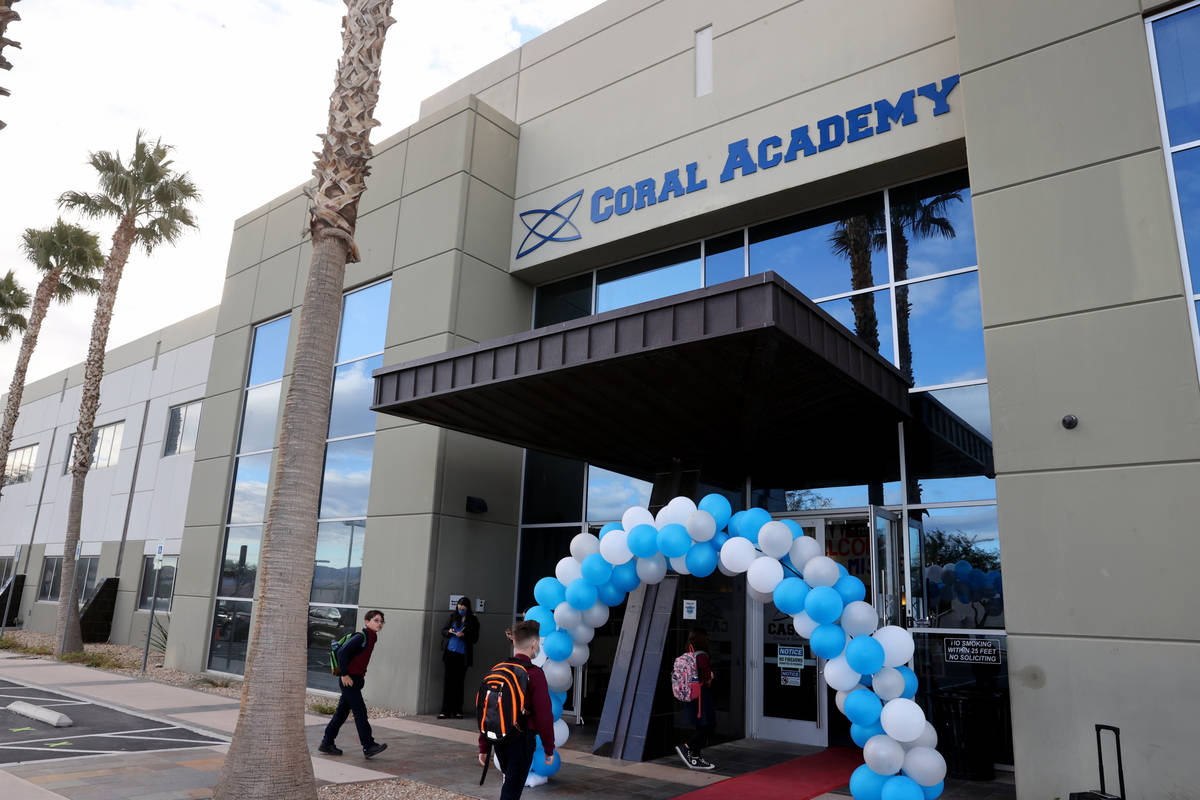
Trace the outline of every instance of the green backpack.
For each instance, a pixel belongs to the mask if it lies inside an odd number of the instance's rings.
[[[331,673],[335,676],[341,676],[346,665],[340,664],[338,660],[338,654],[341,648],[354,636],[361,635],[361,631],[353,631],[332,642],[329,662]]]

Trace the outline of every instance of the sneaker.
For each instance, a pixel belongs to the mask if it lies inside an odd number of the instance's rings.
[[[364,748],[364,757],[369,759],[382,752],[387,749],[388,745],[387,743],[379,743],[378,742],[368,747]]]
[[[693,756],[688,759],[688,766],[693,769],[700,770],[712,770],[716,767],[701,756]]]
[[[676,745],[675,749],[685,766],[691,767],[691,762],[687,746],[683,744],[679,745]]]
[[[332,743],[327,743],[323,742],[318,746],[318,751],[327,755],[338,756],[343,755],[343,751]]]
[[[459,713],[457,713],[453,715],[453,719],[458,720],[460,720],[464,718],[463,714]]]
[[[451,715],[444,713],[440,713],[436,716],[438,720],[444,720],[448,719],[452,716]]]

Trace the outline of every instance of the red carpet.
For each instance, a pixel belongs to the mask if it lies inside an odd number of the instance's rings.
[[[710,786],[678,796],[690,800],[727,800],[731,798],[785,798],[789,800],[809,800],[833,789],[847,785],[854,770],[863,763],[861,749],[831,746],[823,752],[790,760],[764,769],[721,781]]]

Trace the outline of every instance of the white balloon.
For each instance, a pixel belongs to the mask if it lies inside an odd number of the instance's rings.
[[[944,569],[939,565],[930,565],[926,567],[924,575],[926,579],[936,583],[940,583]]]
[[[852,637],[872,634],[876,630],[878,623],[878,614],[873,606],[863,601],[853,601],[845,606],[841,619],[841,624],[847,635]]]
[[[769,592],[759,592],[751,586],[747,585],[746,590],[749,596],[756,601],[763,604],[768,603],[773,601],[773,593]]]
[[[598,600],[595,604],[582,612],[582,619],[585,624],[593,628],[598,628],[604,625],[608,621],[610,612],[608,607]]]
[[[951,583],[956,580],[955,571],[955,564],[953,561],[942,566],[944,582]]]
[[[652,558],[637,558],[636,572],[642,582],[648,584],[656,584],[662,581],[666,574],[667,568],[667,562],[662,553],[656,553]]]
[[[726,567],[718,558],[717,567],[718,571],[723,575],[730,577],[735,576],[740,573],[735,572]]]
[[[838,690],[835,696],[835,703],[840,713],[845,714],[845,700],[849,693],[848,691]]]
[[[722,547],[720,553],[720,562],[735,575],[745,572],[757,557],[758,553],[753,543],[743,537],[731,537]]]
[[[649,512],[646,508],[639,506],[634,506],[625,510],[622,516],[621,521],[622,528],[626,531],[630,531],[639,524],[654,524],[654,515]]]
[[[769,556],[760,556],[753,561],[747,571],[747,582],[755,591],[766,594],[773,593],[776,587],[783,579],[784,575],[782,566],[777,559]]]
[[[880,722],[885,732],[892,738],[900,742],[907,742],[915,740],[924,732],[924,727],[926,722],[923,711],[918,704],[911,700],[904,698],[897,698],[887,701],[882,711]]]
[[[593,534],[586,532],[581,532],[571,539],[570,550],[572,556],[578,561],[582,563],[589,555],[599,552],[599,539]]]
[[[580,562],[572,556],[568,556],[559,560],[556,565],[555,572],[556,578],[562,583],[564,587],[568,586],[574,581],[582,577]]]
[[[827,556],[819,555],[809,560],[802,569],[803,576],[806,582],[814,588],[822,586],[832,587],[837,581],[841,575],[836,562]]]
[[[584,621],[570,629],[570,634],[574,643],[587,644],[594,638],[594,629]]]
[[[582,666],[588,659],[590,654],[590,650],[587,644],[575,642],[572,651],[567,660],[568,664],[574,667]]]
[[[823,554],[821,545],[814,538],[807,536],[802,536],[794,539],[790,547],[789,555],[793,565],[798,570],[803,573],[806,565],[810,560]]]
[[[866,743],[863,749],[864,760],[870,769],[880,775],[895,775],[905,763],[905,751],[899,742],[885,735],[880,734],[871,737]]]
[[[674,509],[674,516],[678,518],[672,521],[680,524],[684,524],[689,516],[697,510],[695,502],[688,497],[684,496],[677,496],[667,504]]]
[[[669,560],[670,568],[679,574],[684,575],[691,574],[686,565],[686,556],[680,556],[678,557],[671,557]]]
[[[567,723],[560,718],[554,722],[554,743],[556,748],[560,748],[565,744],[569,737],[569,727]]]
[[[922,786],[934,786],[943,780],[946,776],[947,766],[943,756],[931,747],[914,747],[905,754],[903,768],[906,775]]]
[[[825,665],[823,673],[827,684],[833,689],[838,690],[850,691],[859,684],[861,675],[850,667],[844,652],[833,659],[828,660]]]
[[[548,658],[544,650],[544,636],[541,641],[538,654],[530,660],[534,665],[540,667],[544,665]]]
[[[716,533],[716,525],[715,518],[706,510],[696,510],[689,515],[685,523],[688,532],[692,539],[698,542],[711,540]]]
[[[572,669],[568,663],[560,661],[547,660],[542,667],[550,691],[565,691],[571,687],[573,679]]]
[[[553,613],[556,626],[564,630],[570,630],[581,623],[582,618],[581,613],[567,602],[563,601],[555,608]]]
[[[599,552],[606,561],[614,566],[626,563],[634,556],[628,545],[628,533],[624,530],[611,530],[599,543]]]
[[[766,555],[778,559],[790,552],[793,542],[793,537],[790,528],[782,522],[776,521],[769,521],[762,526],[758,532],[758,547]]]
[[[876,631],[871,635],[883,646],[885,654],[884,665],[888,667],[896,667],[906,664],[912,659],[915,648],[915,643],[911,634],[905,629],[898,626],[886,626]]]
[[[927,721],[925,724],[925,729],[919,737],[911,742],[903,744],[906,750],[916,747],[936,748],[938,740],[936,729]]]
[[[799,635],[807,639],[812,637],[811,636],[819,624],[810,618],[806,612],[802,611],[793,616],[793,625]]]
[[[872,689],[885,703],[901,696],[905,687],[903,675],[897,670],[891,667],[885,667],[872,676]]]

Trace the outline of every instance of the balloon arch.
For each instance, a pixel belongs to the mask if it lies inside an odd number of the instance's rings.
[[[642,506],[628,507],[619,523],[606,524],[597,536],[583,531],[571,540],[570,555],[557,562],[554,576],[543,577],[533,588],[537,604],[525,612],[525,620],[537,620],[545,634],[537,663],[543,668],[551,693],[556,748],[566,741],[570,730],[561,717],[566,694],[573,681],[572,669],[586,663],[595,629],[608,622],[609,611],[640,585],[662,582],[669,569],[703,578],[718,570],[729,576],[746,573],[749,594],[758,602],[772,601],[781,612],[793,615],[795,631],[808,640],[812,653],[827,660],[823,672],[827,684],[837,691],[837,706],[851,721],[851,737],[864,751],[864,762],[851,776],[850,789],[855,800],[932,800],[942,793],[947,764],[936,749],[937,734],[914,699],[918,684],[915,673],[905,665],[914,655],[912,634],[899,626],[878,627],[878,614],[865,600],[865,584],[823,553],[820,544],[791,520],[776,521],[761,507],[733,513],[727,498],[711,493],[697,504],[685,497],[675,497],[655,515]],[[561,766],[557,750],[551,765],[535,757],[529,783],[541,784]]]

